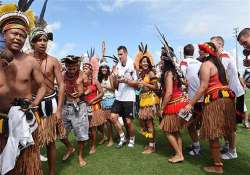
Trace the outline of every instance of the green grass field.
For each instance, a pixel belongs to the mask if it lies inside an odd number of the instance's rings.
[[[104,145],[98,145],[96,154],[92,155],[88,155],[89,147],[87,144],[85,147],[85,157],[88,164],[84,167],[79,169],[76,152],[69,160],[63,162],[61,159],[66,150],[64,146],[58,140],[57,145],[57,174],[64,175],[79,175],[81,174],[88,175],[142,175],[196,175],[203,175],[208,174],[203,172],[202,167],[212,163],[210,153],[206,142],[202,142],[202,155],[199,157],[194,157],[188,156],[185,151],[185,160],[183,163],[175,164],[171,164],[167,162],[168,157],[172,155],[173,153],[165,138],[163,133],[162,133],[157,126],[157,152],[150,155],[143,155],[142,153],[145,141],[142,135],[139,134],[140,129],[137,120],[135,120],[137,132],[136,133],[136,143],[135,147],[131,149],[126,146],[119,150],[114,147],[108,148]],[[224,175],[250,175],[250,131],[245,130],[240,124],[238,130],[237,145],[238,159],[224,161]],[[190,144],[190,139],[185,128],[183,129],[182,134],[184,148]],[[250,109],[250,93],[248,93],[246,99],[248,109]],[[76,148],[77,145],[73,135],[69,138]],[[45,172],[44,174],[47,174],[47,163],[43,163],[43,167]],[[158,121],[154,122],[158,124]]]

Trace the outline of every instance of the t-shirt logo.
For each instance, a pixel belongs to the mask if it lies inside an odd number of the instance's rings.
[[[124,72],[124,76],[127,78],[132,80],[133,78],[132,79],[133,73],[133,71],[129,69],[128,69]]]

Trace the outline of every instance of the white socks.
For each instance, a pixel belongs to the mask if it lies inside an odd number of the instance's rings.
[[[121,141],[125,141],[125,134],[123,133],[120,134],[120,139]]]
[[[196,147],[200,147],[200,145],[199,141],[197,142],[193,142],[193,146]]]
[[[135,143],[135,135],[134,137],[130,137],[130,141],[129,142],[133,144]]]
[[[155,145],[155,142],[150,142],[149,145],[149,147],[153,147],[154,149]]]

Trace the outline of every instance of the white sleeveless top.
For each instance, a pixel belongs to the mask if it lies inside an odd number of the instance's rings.
[[[103,90],[104,94],[103,99],[108,97],[111,98],[109,97],[114,97],[115,96],[114,92],[107,89],[102,86],[105,86],[109,88],[111,88],[111,85],[109,77],[107,80],[103,79],[101,85],[103,88]]]

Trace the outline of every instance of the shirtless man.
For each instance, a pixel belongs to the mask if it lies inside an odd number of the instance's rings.
[[[4,36],[5,42],[5,49],[10,51],[13,55],[13,59],[5,60],[1,60],[0,68],[0,104],[1,108],[0,111],[2,114],[6,114],[11,110],[16,107],[22,107],[21,102],[26,102],[30,105],[23,111],[31,113],[32,120],[34,125],[34,127],[38,120],[35,120],[35,115],[30,109],[38,106],[41,100],[45,96],[46,89],[40,69],[39,65],[33,57],[29,55],[23,53],[21,50],[24,45],[25,40],[29,31],[29,28],[27,24],[27,20],[21,12],[16,12],[20,14],[16,15],[14,13],[6,18],[2,17],[0,23],[0,28]],[[22,175],[30,175],[34,174],[38,175],[42,174],[41,165],[39,155],[39,147],[37,143],[38,142],[37,129],[29,125],[30,129],[35,131],[32,133],[33,139],[35,144],[27,147],[26,149],[22,150],[20,155],[17,159],[14,169],[9,174]],[[34,81],[38,84],[37,89],[36,98],[32,99],[32,81]],[[28,117],[26,114],[27,121],[28,123]]]
[[[65,127],[67,131],[66,137],[61,140],[67,148],[67,153],[62,157],[65,162],[69,157],[71,155],[75,152],[75,150],[69,141],[67,137],[70,131],[73,130],[74,133],[79,146],[79,152],[78,159],[80,167],[86,166],[86,162],[83,157],[84,142],[89,139],[88,133],[89,127],[87,108],[86,103],[80,100],[80,96],[83,95],[83,81],[82,72],[78,70],[80,70],[80,61],[79,57],[74,57],[76,56],[68,55],[63,61],[66,67],[66,70],[63,76],[65,85],[65,102],[63,108],[63,119]]]
[[[41,124],[39,128],[39,133],[41,137],[39,139],[41,145],[46,145],[48,158],[49,168],[49,175],[55,175],[56,171],[56,147],[55,142],[57,134],[57,127],[59,132],[58,135],[62,138],[64,134],[64,130],[61,117],[62,113],[62,107],[64,95],[64,85],[62,77],[61,68],[59,61],[55,58],[47,54],[46,52],[48,40],[50,39],[49,34],[45,32],[42,28],[35,28],[30,35],[30,42],[32,47],[34,51],[34,56],[39,64],[42,71],[43,76],[45,83],[47,87],[46,95],[39,106],[39,111],[42,117]],[[55,88],[55,79],[57,83],[59,88],[57,94]],[[34,88],[33,95],[37,90],[37,86],[34,82]],[[58,94],[58,103],[57,100],[57,96]]]

